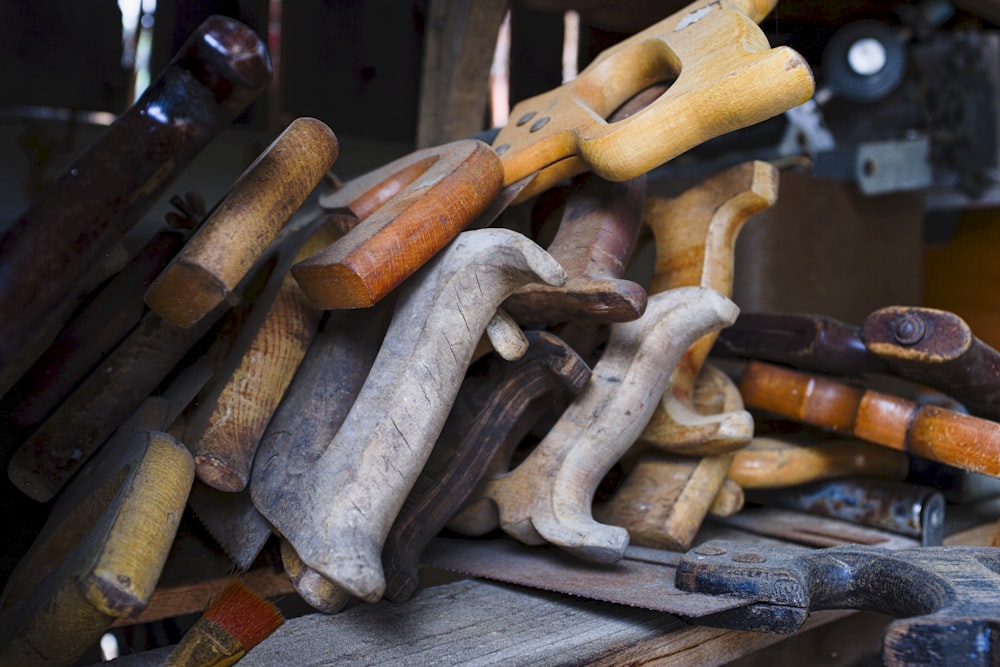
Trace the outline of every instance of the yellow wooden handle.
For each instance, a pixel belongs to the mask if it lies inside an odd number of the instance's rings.
[[[813,73],[801,55],[787,47],[772,48],[757,23],[775,3],[742,1],[710,2],[700,1],[601,53],[575,80],[518,104],[511,112],[511,122],[499,132],[494,145],[505,167],[505,186],[536,172],[540,172],[519,197],[519,202],[544,190],[564,178],[590,169],[606,179],[620,182],[651,170],[708,139],[766,120],[808,100],[814,91]],[[605,119],[634,95],[656,83],[671,82],[669,88],[644,109],[620,121],[609,123]]]

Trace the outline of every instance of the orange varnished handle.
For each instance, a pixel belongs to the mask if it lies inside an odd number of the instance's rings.
[[[511,112],[511,122],[501,130],[493,144],[504,163],[505,186],[540,171],[519,196],[520,202],[571,176],[589,169],[608,180],[619,181],[639,176],[711,138],[766,120],[808,100],[814,91],[813,75],[802,55],[787,47],[772,48],[757,23],[774,7],[775,1],[727,0],[723,2],[701,0],[602,52],[578,77],[557,88],[517,104]],[[611,123],[605,120],[626,101],[649,86],[669,80],[669,88],[645,108],[623,120]]]
[[[345,185],[342,189],[321,199],[320,204],[331,210],[346,209],[364,220],[343,237],[325,249],[293,266],[293,275],[314,306],[323,309],[368,307],[376,303],[449,243],[487,208],[501,188],[503,169],[495,153],[484,142],[469,139],[418,151]]]
[[[1000,424],[931,405],[923,405],[895,396],[846,384],[835,380],[757,361],[748,363],[739,376],[738,385],[747,406],[764,410],[788,418],[974,472],[1000,477]]]

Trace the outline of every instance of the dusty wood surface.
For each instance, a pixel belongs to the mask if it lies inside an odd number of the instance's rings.
[[[718,665],[784,639],[781,635],[722,630],[692,626],[676,616],[488,582],[465,580],[423,590],[405,604],[382,603],[356,606],[335,616],[316,614],[290,619],[276,632],[248,653],[239,663],[241,667],[293,664],[301,667],[328,665],[566,665],[670,664],[684,666]],[[125,657],[109,664],[115,667],[152,667],[169,649]],[[809,621],[807,628],[844,616],[847,612],[820,612]]]
[[[430,539],[442,530],[484,475],[494,457],[505,453],[509,462],[510,454],[538,415],[531,407],[560,395],[580,393],[590,376],[590,367],[564,342],[549,332],[528,331],[530,344],[526,355],[518,361],[493,364],[486,376],[466,376],[438,440],[399,513],[387,538],[382,556],[387,582],[385,597],[393,601],[405,600],[416,590],[419,580],[419,558]]]

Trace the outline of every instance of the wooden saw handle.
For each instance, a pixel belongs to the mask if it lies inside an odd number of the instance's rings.
[[[551,187],[559,181],[589,169],[608,180],[621,181],[643,174],[709,139],[766,120],[806,101],[814,92],[813,76],[804,58],[788,47],[771,48],[757,24],[772,8],[776,0],[700,0],[601,53],[578,77],[555,89],[517,104],[511,111],[511,122],[501,130],[493,144],[504,162],[504,186],[539,172],[518,198],[520,202]],[[664,81],[672,81],[668,90],[643,110],[617,123],[604,122],[617,108],[645,88]]]
[[[248,27],[232,19],[214,15],[200,25],[137,102],[121,116],[0,239],[0,369],[6,368],[32,339],[62,300],[73,297],[85,272],[136,223],[175,178],[209,142],[262,92],[271,78],[271,63],[264,42]]]
[[[223,301],[250,270],[336,160],[339,150],[338,141],[330,128],[320,121],[312,118],[298,118],[290,124],[240,177],[196,234],[147,290],[144,301],[158,314],[179,326],[187,327],[195,324]]]
[[[297,263],[291,271],[312,303],[321,309],[369,307],[381,299],[449,243],[485,210],[499,192],[504,171],[495,153],[485,144],[476,140],[463,140],[412,153],[348,184],[319,201],[325,208],[347,210],[363,221],[326,249]]]

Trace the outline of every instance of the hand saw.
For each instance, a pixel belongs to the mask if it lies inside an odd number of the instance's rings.
[[[712,539],[683,554],[631,546],[623,560],[611,565],[586,564],[554,548],[525,546],[506,539],[485,541],[436,538],[423,556],[426,565],[617,603],[659,610],[693,619],[699,624],[732,629],[785,633],[797,631],[813,611],[827,609],[864,609],[896,616],[883,638],[883,661],[889,665],[951,665],[959,655],[970,665],[993,665],[999,647],[992,631],[1000,620],[1000,550],[987,547],[929,547],[894,550],[878,546],[849,544],[820,550],[784,544],[769,544]]]

